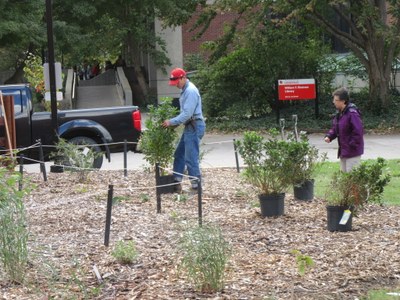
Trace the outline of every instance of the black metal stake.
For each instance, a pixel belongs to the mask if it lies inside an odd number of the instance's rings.
[[[19,191],[21,191],[23,187],[23,169],[24,159],[24,155],[21,155],[20,157],[20,161],[19,170],[21,177],[20,175],[19,184]]]
[[[292,115],[292,119],[294,122],[294,129],[293,127],[296,142],[298,141],[299,137],[297,127],[298,116],[296,115]]]
[[[125,138],[124,143],[124,177],[127,177],[127,141]]]
[[[109,185],[108,194],[107,206],[106,219],[105,232],[104,245],[108,247],[109,245],[110,230],[111,224],[112,203],[113,201],[113,185]]]
[[[156,188],[157,206],[157,213],[161,213],[161,197],[160,188],[158,187],[160,184],[160,176],[159,163],[156,163],[155,167],[156,185],[157,186]]]
[[[36,141],[40,143],[39,149],[40,165],[40,169],[43,174],[43,176],[45,183],[47,180],[47,175],[45,166],[44,159],[43,147],[40,139]]]
[[[237,172],[240,173],[239,161],[238,156],[236,144],[235,141],[236,143],[236,139],[233,139],[234,152],[235,156],[236,164]]]
[[[199,226],[202,226],[202,189],[201,180],[199,179],[197,179],[198,187],[198,218]]]
[[[285,138],[284,130],[285,126],[285,119],[283,118],[281,118],[280,121],[281,137],[283,141]]]

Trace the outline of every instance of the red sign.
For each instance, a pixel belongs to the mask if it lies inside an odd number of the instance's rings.
[[[301,100],[316,99],[316,88],[315,79],[291,79],[287,80],[278,80],[278,100]]]

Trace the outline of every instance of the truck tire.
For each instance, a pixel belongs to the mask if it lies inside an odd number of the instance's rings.
[[[77,145],[95,145],[90,147],[93,152],[97,153],[101,153],[101,155],[96,158],[93,162],[93,168],[95,168],[100,169],[102,165],[103,161],[103,153],[100,147],[101,146],[96,145],[96,141],[91,138],[82,136],[78,136],[68,140],[68,142]]]

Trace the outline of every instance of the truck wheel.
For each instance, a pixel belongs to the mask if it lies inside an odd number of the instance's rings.
[[[96,158],[93,162],[93,168],[97,168],[100,169],[102,165],[103,161],[103,153],[100,147],[101,146],[96,145],[97,144],[96,141],[88,137],[81,136],[77,136],[77,137],[72,138],[67,142],[77,145],[94,145],[89,148],[96,153],[101,153],[101,155]]]

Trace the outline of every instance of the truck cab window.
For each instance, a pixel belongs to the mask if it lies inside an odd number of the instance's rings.
[[[13,96],[14,102],[14,114],[17,115],[21,113],[22,113],[22,100],[21,102],[22,97],[21,97],[20,93],[17,93],[13,95],[14,97]]]

